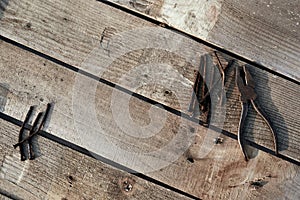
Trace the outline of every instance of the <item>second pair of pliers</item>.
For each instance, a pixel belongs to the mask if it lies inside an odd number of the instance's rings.
[[[278,154],[277,135],[271,125],[271,123],[268,119],[267,116],[259,106],[257,102],[256,103],[257,95],[255,91],[255,83],[250,73],[247,69],[245,65],[242,67],[238,66],[237,68],[236,66],[236,83],[238,87],[239,91],[241,95],[242,109],[242,111],[239,124],[238,137],[238,141],[244,155],[246,161],[249,160],[249,156],[247,154],[245,150],[245,145],[244,130],[245,120],[247,116],[250,105],[252,105],[255,110],[262,118],[266,123],[271,131],[273,137],[275,152],[275,154]]]

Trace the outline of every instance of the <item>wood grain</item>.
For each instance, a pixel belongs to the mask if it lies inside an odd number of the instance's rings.
[[[98,83],[96,91],[94,95],[87,92],[88,87],[96,81],[87,77],[87,87],[77,88],[79,95],[95,98],[95,112],[103,130],[94,130],[90,123],[91,117],[83,114],[84,118],[80,121],[75,120],[76,109],[72,106],[75,81],[81,75],[15,46],[1,42],[1,80],[9,85],[9,91],[5,108],[5,113],[20,120],[24,119],[30,105],[38,105],[41,112],[48,102],[55,102],[55,108],[47,131],[53,134],[101,155],[116,162],[142,172],[149,176],[166,184],[203,199],[229,199],[282,198],[291,199],[299,194],[295,188],[296,193],[290,194],[291,184],[298,186],[298,179],[299,167],[260,151],[254,150],[255,159],[245,162],[236,140],[226,137],[170,113],[166,113],[166,119],[164,119],[164,113],[161,109],[154,110],[157,114],[151,116],[148,112],[151,106],[147,103],[102,83]],[[155,120],[163,122],[164,127],[150,138],[138,138],[128,134],[124,128],[120,128],[112,113],[111,105],[113,93],[121,94],[123,98],[130,97],[129,111],[132,119],[138,125],[145,126]],[[64,166],[65,162],[60,160],[60,156],[53,156],[54,152],[67,158],[77,153],[64,151],[63,147],[49,147],[48,141],[40,143],[42,156],[35,161],[44,160],[49,168]],[[55,183],[57,187],[51,187],[54,191],[52,195],[56,193],[60,195],[80,195],[77,190],[69,192],[69,181],[62,176]],[[70,168],[71,171],[64,171],[59,168],[58,172],[76,177],[78,181],[72,184],[74,188],[84,187],[81,182],[89,184],[89,178],[86,183],[84,175],[79,173],[80,167]],[[10,142],[6,141],[2,154],[12,151],[12,146],[17,136],[13,137],[9,128],[3,128],[8,134],[1,134],[1,137],[11,137]],[[102,138],[107,138],[111,146],[118,145],[121,149],[113,152],[113,156],[103,149],[99,148],[99,144],[103,144]],[[166,155],[161,149],[179,135],[177,148]],[[86,159],[82,156],[70,161],[68,166],[82,166],[85,170],[90,164],[82,164]],[[144,162],[139,155],[144,155],[151,151],[160,153],[148,158],[148,162]],[[219,136],[224,138],[223,143],[218,145],[214,144],[214,139]],[[255,189],[253,185],[253,181],[263,181],[264,185]],[[46,189],[40,191],[37,195],[45,195]],[[48,187],[50,182],[46,182],[39,187]],[[169,158],[175,155],[177,158],[170,162]],[[75,123],[80,123],[82,129],[78,129]],[[37,185],[29,186],[31,192]],[[158,159],[158,163],[152,163],[152,159]],[[91,190],[91,195],[100,190]],[[36,164],[35,169],[44,168]],[[134,157],[129,157],[131,153],[136,153]],[[45,170],[43,174],[48,175],[49,171]],[[15,178],[16,174],[12,173],[11,177]],[[86,108],[84,101],[81,107]],[[58,160],[60,165],[53,164]],[[153,170],[145,170],[150,166]],[[67,183],[66,187],[59,185]],[[180,136],[180,129],[184,134]],[[113,177],[108,180],[117,180]],[[98,166],[99,162],[93,161]],[[124,113],[123,108],[119,112]],[[52,155],[51,159],[46,157]]]
[[[168,31],[162,32],[167,36],[173,36],[168,39],[149,35],[149,26],[151,31],[158,30],[158,34],[165,30],[138,18],[125,13],[99,2],[85,1],[74,3],[69,1],[48,3],[44,1],[11,1],[5,10],[5,14],[0,22],[1,26],[0,30],[2,35],[26,45],[62,61],[97,75],[91,66],[97,66],[96,70],[103,70],[101,77],[129,90],[177,110],[186,113],[191,99],[192,88],[195,77],[194,73],[198,68],[200,56],[212,50],[182,36]],[[295,159],[299,160],[299,107],[299,85],[290,82],[259,69],[251,68],[258,85],[257,92],[262,106],[270,117],[279,135],[279,145],[280,153]],[[226,85],[227,95],[226,118],[223,126],[224,130],[236,134],[240,113],[239,95],[235,86],[233,69],[228,75]],[[270,132],[262,120],[252,111],[249,117],[247,136],[250,140],[272,149],[272,140]],[[222,54],[224,64],[232,58]],[[111,58],[116,55],[120,55],[116,60]],[[125,53],[121,55],[119,49],[123,49]],[[76,8],[80,7],[81,12],[77,13]],[[163,49],[156,49],[155,44],[158,48],[162,44]],[[1,63],[11,64],[6,60]],[[34,13],[39,13],[38,19]],[[176,48],[174,52],[168,50]],[[154,7],[159,7],[158,2]],[[9,57],[14,60],[14,55]],[[147,30],[146,33],[139,30]],[[143,33],[142,36],[136,33]],[[220,114],[225,110],[221,109]],[[283,96],[282,91],[286,91]],[[58,81],[65,78],[61,77]]]
[[[211,30],[215,24],[221,11],[222,1],[220,0],[213,0],[209,1],[197,0],[192,1],[186,0],[182,1],[162,0],[157,1],[151,0],[109,0],[109,2],[113,2],[143,14],[147,15],[160,21],[163,23],[167,24],[185,32],[192,33],[202,38],[206,38]],[[101,0],[100,0],[100,2],[106,2]]]
[[[192,82],[194,79],[194,72],[198,67],[200,60],[200,55],[206,53],[206,47],[182,36],[163,29],[150,23],[95,1],[82,1],[76,3],[69,1],[59,2],[31,1],[30,3],[25,1],[10,1],[9,6],[6,7],[5,15],[1,20],[0,34],[67,63],[94,74],[95,75],[100,75],[91,69],[88,62],[97,63],[97,70],[105,70],[101,77],[136,92],[169,106],[180,109],[179,105],[175,103],[176,101],[176,96],[171,94],[166,96],[165,91],[172,90],[172,84],[181,84],[182,90],[180,94],[183,98],[181,101],[185,103],[181,109],[186,110],[188,102],[192,92]],[[140,66],[154,66],[158,64],[168,65],[174,69],[173,74],[169,75],[172,79],[167,78],[165,73],[158,74],[148,70],[143,72],[148,74],[141,77],[134,69]],[[155,85],[145,87],[149,81],[156,82]],[[31,14],[34,13],[40,13],[38,18]],[[151,92],[153,89],[157,91],[155,95]],[[137,89],[130,85],[139,85]],[[166,38],[169,36],[174,38],[170,40]],[[175,80],[175,74],[179,80]],[[80,8],[81,12],[76,12]],[[125,80],[121,79],[125,76]],[[174,51],[167,51],[170,49]]]
[[[299,82],[300,78],[299,67],[300,59],[299,61],[300,50],[299,52],[300,37],[299,33],[300,29],[300,9],[298,1],[292,1],[286,2],[285,0],[267,1],[228,0],[224,1],[220,0],[209,1],[201,0],[193,1],[187,0],[181,1],[166,0],[161,3],[161,8],[159,14],[155,14],[151,13],[152,0],[142,0],[148,7],[144,11],[133,6],[132,2],[139,2],[139,0],[135,1],[131,0],[108,0],[128,8],[140,12],[178,29],[197,37],[256,62],[261,64],[270,69],[293,79]]]
[[[0,194],[0,199],[3,200],[11,200],[11,198],[1,195]]]
[[[19,151],[12,148],[20,128],[1,119],[0,124],[1,139],[0,148],[5,150],[0,152],[1,162],[1,177],[0,182],[1,188],[14,199],[95,199],[186,199],[190,199],[137,177],[126,172],[121,171],[90,157],[81,154],[75,151],[49,140],[43,138],[39,138],[39,143],[41,147],[42,156],[34,160],[20,161]],[[127,180],[132,186],[132,190],[125,191],[126,184],[123,183]]]
[[[208,36],[207,40],[225,48],[228,50],[233,51],[250,59],[264,65],[270,69],[285,75],[299,82],[300,78],[299,67],[300,59],[300,37],[299,33],[300,29],[299,22],[300,24],[300,4],[296,1],[288,2],[281,0],[275,2],[247,1],[245,0],[241,1],[231,0],[229,1],[224,1],[221,14],[220,13],[218,21]]]

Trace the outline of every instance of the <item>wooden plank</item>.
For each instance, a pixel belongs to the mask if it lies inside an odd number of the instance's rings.
[[[153,0],[108,0],[108,2],[112,2],[117,4],[128,8],[153,18],[178,29],[191,34],[196,35],[202,38],[207,38],[211,30],[214,26],[217,21],[219,16],[221,12],[223,2],[219,0],[204,1],[202,0],[189,1],[185,0],[182,1],[162,0],[157,1]],[[106,2],[104,1],[98,0],[101,2]]]
[[[260,63],[273,70],[283,74],[299,82],[300,78],[299,65],[300,59],[300,39],[299,34],[300,28],[299,24],[300,20],[299,5],[298,1],[287,2],[283,0],[268,3],[259,1],[252,2],[244,0],[242,1],[230,0],[232,1],[225,1],[222,7],[222,11],[216,24],[208,36],[208,40],[229,50],[245,56],[254,61]]]
[[[72,107],[73,89],[77,78],[83,76],[71,70],[66,69],[52,62],[7,43],[1,41],[1,65],[0,69],[1,81],[10,85],[4,113],[23,121],[30,105],[39,105],[39,109],[43,110],[47,102],[55,102],[55,108],[53,112],[50,124],[47,130],[54,135],[86,148],[107,158],[131,168],[143,172],[150,177],[197,197],[207,199],[238,199],[269,198],[273,197],[289,199],[298,194],[299,189],[295,189],[296,193],[291,193],[291,184],[297,184],[297,180],[299,167],[260,151],[253,150],[256,157],[248,162],[245,162],[236,140],[223,136],[224,142],[218,145],[214,144],[214,140],[219,134],[214,132],[171,113],[166,113],[166,120],[162,110],[156,109],[156,118],[150,118],[163,122],[164,127],[149,138],[133,136],[127,133],[125,128],[120,127],[112,113],[111,102],[113,93],[120,94],[126,99],[129,95],[105,84],[99,83],[94,97],[96,114],[103,130],[94,131],[94,124],[90,124],[91,117],[79,112],[85,117],[80,121],[76,121],[76,110]],[[151,106],[146,102],[140,100],[135,97],[131,97],[130,110],[130,115],[137,124],[144,125],[149,124],[149,116],[147,112]],[[93,97],[86,90],[95,80],[87,78],[88,83],[86,88],[79,88],[79,95]],[[257,177],[268,183],[256,190],[251,181],[256,181]],[[167,152],[161,150],[175,139],[180,139],[175,142],[177,148]],[[45,146],[41,159],[48,154],[47,143],[40,144]],[[103,150],[99,144],[104,145],[105,139],[111,147]],[[145,157],[140,157],[150,151],[159,153]],[[116,150],[112,147],[116,145],[121,148]],[[88,109],[87,104],[82,104],[83,108]],[[10,144],[5,149],[12,148]],[[175,158],[172,162],[169,158]]]
[[[3,200],[12,200],[12,198],[4,196],[5,195],[0,195],[0,199]],[[15,199],[17,199],[16,197]]]
[[[12,198],[23,199],[117,199],[190,199],[188,198],[144,180],[128,173],[114,168],[97,160],[58,144],[52,141],[42,138],[39,139],[39,144],[41,148],[42,156],[34,160],[20,161],[19,151],[12,148],[12,145],[16,143],[16,139],[20,128],[1,119],[0,124],[1,139],[0,148],[5,150],[0,152],[1,162],[1,180],[0,178],[1,191],[5,190],[6,193],[11,195]],[[129,191],[126,191],[124,182],[127,180],[132,187]]]
[[[0,195],[0,199],[3,200],[10,200],[12,199],[5,196]]]
[[[161,22],[209,42],[227,50],[231,51],[248,59],[261,64],[272,70],[291,78],[299,82],[300,78],[300,74],[298,68],[300,53],[299,49],[300,39],[299,35],[300,27],[299,1],[292,1],[287,3],[285,0],[270,1],[270,2],[239,0],[211,0],[213,1],[197,0],[193,1],[187,0],[180,1],[168,0],[161,1],[147,0],[107,0],[115,3],[156,19]]]
[[[92,1],[83,1],[79,3],[67,2],[57,2],[47,3],[43,1],[34,1],[30,2],[20,1],[11,1],[5,10],[1,23],[1,34],[61,60],[67,64],[71,64],[96,75],[98,74],[92,66],[97,66],[96,70],[100,69],[104,71],[101,77],[118,85],[182,112],[186,113],[191,99],[192,87],[195,78],[194,73],[200,61],[199,56],[211,50],[198,43],[166,30],[156,27],[150,23],[100,3]],[[279,141],[280,153],[295,159],[299,160],[299,112],[299,85],[292,83],[261,70],[253,68],[252,72],[258,84],[257,90],[260,102],[270,117],[279,135]],[[234,73],[231,69],[226,84],[228,100],[226,106],[226,118],[224,124],[224,130],[236,134],[240,113],[239,96],[237,89],[234,85]],[[273,148],[271,134],[264,122],[253,111],[249,117],[251,122],[247,131],[248,138],[271,149]],[[170,39],[164,39],[153,33],[162,33],[162,37],[170,36]],[[223,64],[232,58],[223,55]],[[76,7],[80,7],[81,13],[76,12]],[[158,50],[148,47],[162,47]],[[40,13],[38,19],[34,13]],[[282,91],[287,91],[283,96]]]
[[[263,108],[268,114],[279,137],[279,149],[281,154],[299,160],[299,148],[298,141],[299,135],[298,131],[299,125],[299,117],[294,117],[299,115],[299,108],[298,104],[299,92],[298,94],[299,86],[289,82],[281,78],[274,76],[263,71],[251,68],[251,73],[256,75],[254,77],[257,83],[257,91],[259,95],[259,101]],[[226,116],[223,109],[213,111],[225,115],[225,120],[223,124],[220,124],[220,127],[227,131],[236,134],[238,130],[238,126],[241,106],[239,102],[239,92],[238,92],[234,82],[234,66],[227,73],[226,89],[227,93]],[[266,147],[270,149],[274,148],[270,131],[265,123],[252,109],[249,115],[246,131],[246,135],[248,139]],[[16,59],[14,54],[8,56],[6,48],[3,48],[4,54],[2,63],[4,64],[3,73],[5,70],[5,65],[11,65],[10,63],[12,58]],[[142,94],[147,92],[151,93],[153,88],[144,87],[147,91],[140,90]],[[181,97],[181,101],[183,99],[187,108],[190,100],[191,99]],[[15,73],[21,73],[12,71],[11,76],[7,76],[7,82],[11,82],[11,77],[13,77]],[[179,89],[175,88],[172,92],[185,91],[186,87]],[[68,87],[68,90],[74,90],[75,85]],[[286,95],[281,95],[282,91],[287,91]],[[20,62],[24,62],[24,58],[20,57]],[[41,79],[39,82],[44,82],[44,85],[48,84]],[[35,85],[29,86],[34,90]],[[286,105],[281,102],[290,102]],[[65,80],[62,76],[59,80]],[[172,99],[167,101],[172,103]],[[173,76],[168,78],[172,80]],[[18,83],[21,85],[24,83],[20,82]],[[129,104],[127,101],[123,104]],[[172,74],[172,70],[171,72],[166,74]],[[54,73],[53,76],[58,77]],[[163,91],[162,95],[166,93]],[[54,93],[57,91],[51,91]],[[45,97],[39,97],[42,99]],[[31,60],[28,61],[30,64]],[[181,85],[176,87],[181,87]],[[270,87],[265,87],[267,85]]]
[[[6,7],[5,14],[1,20],[0,34],[37,50],[58,59],[94,74],[98,75],[85,61],[90,59],[96,52],[98,57],[93,58],[93,62],[97,64],[100,70],[105,70],[101,77],[128,89],[135,89],[137,93],[143,92],[143,95],[180,110],[180,106],[176,102],[175,95],[169,95],[167,99],[164,92],[172,84],[181,84],[183,89],[186,84],[185,91],[181,91],[183,106],[182,111],[187,109],[192,90],[192,81],[194,81],[194,70],[199,67],[200,55],[206,52],[206,47],[182,36],[163,29],[150,23],[95,1],[82,1],[75,4],[72,2],[59,2],[31,1],[30,3],[25,1],[10,1],[9,5]],[[167,64],[174,69],[173,74],[177,74],[179,80],[174,83],[175,80],[164,80],[164,85],[158,83],[150,88],[142,88],[145,84],[153,79],[157,81],[157,77],[149,76],[154,72],[149,71],[147,76],[140,78],[136,84],[142,89],[132,87],[129,83],[121,82],[123,76],[128,74],[130,70],[133,73],[135,68],[142,65],[153,65],[157,63]],[[170,37],[175,38],[170,42],[165,38]],[[156,87],[157,93],[153,95],[153,87]],[[129,78],[133,79],[135,74],[130,74]],[[38,18],[35,17],[34,13],[40,13]],[[77,7],[80,7],[81,12],[77,13]],[[151,40],[145,40],[144,37],[151,37]],[[117,41],[122,37],[126,37],[121,41]],[[152,50],[151,48],[158,48],[158,51]],[[166,79],[169,77],[162,77]]]

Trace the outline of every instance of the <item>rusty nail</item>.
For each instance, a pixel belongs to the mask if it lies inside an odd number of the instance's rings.
[[[131,191],[133,188],[132,183],[131,185],[128,181],[124,181],[124,190],[127,192]]]
[[[214,139],[214,143],[217,144],[222,144],[224,139],[220,137],[218,137]]]

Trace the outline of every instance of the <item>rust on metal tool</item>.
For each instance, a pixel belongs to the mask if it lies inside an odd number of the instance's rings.
[[[29,110],[21,127],[19,134],[19,142],[23,141],[24,138],[27,131],[26,126],[29,124],[33,117],[34,113],[34,112],[36,108],[35,106],[31,106]],[[21,146],[20,144],[20,148],[21,160],[22,161],[26,160],[28,156],[27,149],[28,151],[27,146],[28,148],[27,144],[23,144],[23,142]]]
[[[208,118],[210,110],[209,107],[210,107],[209,94],[209,88],[212,87],[213,83],[212,78],[209,86],[206,85],[206,81],[208,62],[209,56],[210,55],[206,54],[200,57],[200,63],[199,68],[197,72],[194,84],[192,97],[191,100],[188,111],[192,113],[192,117],[196,117],[199,113],[200,112],[205,115],[206,119],[206,125],[208,122]]]
[[[249,156],[247,154],[245,150],[245,146],[246,142],[245,143],[244,133],[245,119],[247,116],[250,105],[254,108],[257,113],[261,116],[268,126],[272,134],[273,138],[275,153],[276,154],[278,154],[278,147],[277,143],[278,139],[276,133],[272,127],[271,123],[267,116],[259,106],[260,105],[256,102],[257,96],[257,95],[255,91],[255,83],[250,73],[246,67],[245,65],[242,67],[236,67],[236,83],[238,87],[241,97],[240,97],[242,105],[242,110],[239,124],[238,135],[238,141],[244,155],[246,161],[249,160]]]
[[[30,137],[32,138],[28,139],[30,157],[28,158],[31,160],[35,159],[36,155],[35,150],[36,152],[37,146],[37,142],[35,141],[36,137]],[[36,132],[39,126],[41,125],[44,113],[42,112],[40,112],[36,118],[30,131],[29,136]]]
[[[47,106],[47,108],[44,116],[43,117],[42,121],[37,130],[38,131],[36,131],[24,139],[20,141],[16,144],[14,146],[15,149],[16,147],[21,145],[22,144],[26,141],[30,139],[37,134],[41,132],[40,131],[44,128],[45,121],[46,123],[47,121],[50,116],[51,112],[53,108],[53,104],[49,103]]]

